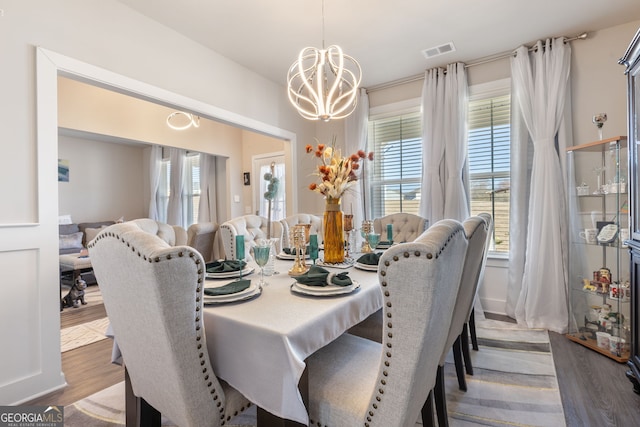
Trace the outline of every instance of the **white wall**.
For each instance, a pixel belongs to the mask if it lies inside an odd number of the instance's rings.
[[[3,281],[0,285],[0,340],[11,348],[0,355],[0,404],[17,404],[65,385],[60,363],[57,236],[58,192],[56,161],[58,157],[57,120],[56,60],[40,55],[43,72],[36,74],[36,46],[181,96],[188,103],[201,105],[211,112],[222,110],[233,120],[242,120],[284,130],[296,140],[312,140],[316,125],[299,118],[289,105],[284,88],[263,78],[112,0],[32,0],[27,2],[4,2],[0,32],[0,54],[3,64],[0,111],[0,142],[5,160],[0,171],[0,194],[3,198],[0,213],[0,268],[3,272]],[[228,166],[229,192],[240,194],[242,190],[241,172]],[[293,146],[293,156],[299,147]]]
[[[70,171],[69,182],[58,182],[59,200],[59,214],[70,214],[75,223],[116,220],[123,216],[125,220],[145,217],[148,203],[145,197],[143,157],[144,147],[98,141],[65,136],[59,136],[59,158],[68,160]]]

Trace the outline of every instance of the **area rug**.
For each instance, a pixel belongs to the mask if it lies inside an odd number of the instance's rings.
[[[61,329],[61,352],[66,352],[107,338],[105,332],[108,325],[108,319],[104,317],[99,319],[67,327]],[[85,310],[95,308],[103,303],[101,292],[98,286],[90,286],[85,291],[85,305],[80,304],[77,308],[71,307],[66,308],[61,312],[61,316],[77,316]],[[69,287],[63,287],[61,293],[61,298],[68,292]]]
[[[445,368],[445,382],[450,425],[455,426],[566,426],[565,420],[548,333],[541,329],[525,329],[516,324],[486,319],[475,322],[479,345],[479,351],[471,351],[474,376],[466,376],[468,392],[459,391],[452,355],[448,356]]]
[[[61,330],[61,352],[64,352],[84,346],[107,338],[105,333],[109,323],[108,317],[103,318],[62,329]]]
[[[479,339],[480,351],[471,351],[474,375],[466,377],[468,392],[459,391],[452,356],[448,356],[445,368],[445,374],[449,423],[453,427],[482,426],[566,426],[548,335],[545,330],[524,329],[515,324],[491,320],[477,319],[476,328]],[[124,383],[120,383],[65,407],[65,427],[113,427],[125,424]],[[236,427],[255,426],[255,407],[232,420],[230,425]],[[172,426],[171,420],[163,419],[163,426]],[[416,426],[422,426],[419,419]]]

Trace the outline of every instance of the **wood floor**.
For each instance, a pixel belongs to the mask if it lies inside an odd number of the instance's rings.
[[[600,427],[611,426],[624,427],[640,425],[640,395],[633,393],[631,384],[624,375],[627,367],[569,340],[563,335],[550,333],[551,346],[567,423],[569,427],[595,426]],[[111,339],[102,341],[69,351],[62,354],[62,365],[68,385],[63,389],[27,403],[33,405],[67,405],[112,385],[124,380],[124,369],[110,363],[111,355]],[[70,308],[61,313],[61,326],[66,327],[104,317],[104,307],[91,307],[75,312]],[[513,321],[509,318],[487,314],[487,317],[498,320]]]

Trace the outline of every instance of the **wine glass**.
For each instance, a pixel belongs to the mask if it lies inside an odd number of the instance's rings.
[[[261,275],[259,285],[262,286],[266,286],[267,284],[264,279],[264,267],[267,263],[269,259],[270,249],[270,244],[267,242],[262,243],[262,242],[253,247],[254,257],[255,262],[259,266],[261,271]]]
[[[598,129],[599,139],[602,140],[603,138],[603,133],[602,129],[604,124],[607,120],[607,114],[605,113],[599,113],[595,115],[594,115],[592,119],[592,122],[596,125]]]
[[[379,243],[381,235],[377,233],[371,233],[367,234],[367,240],[372,251],[374,251]]]

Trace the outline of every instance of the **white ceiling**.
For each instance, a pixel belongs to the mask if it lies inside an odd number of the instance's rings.
[[[324,45],[338,44],[363,67],[362,86],[369,87],[421,74],[426,69],[458,61],[467,62],[510,51],[522,44],[530,44],[538,39],[561,36],[569,37],[640,19],[640,0],[540,0],[534,1],[512,0],[325,0],[324,9],[325,20]],[[309,46],[322,48],[322,0],[118,0],[122,3],[279,84],[285,84],[287,71],[302,48]],[[421,51],[449,42],[454,42],[457,51],[427,60]]]

